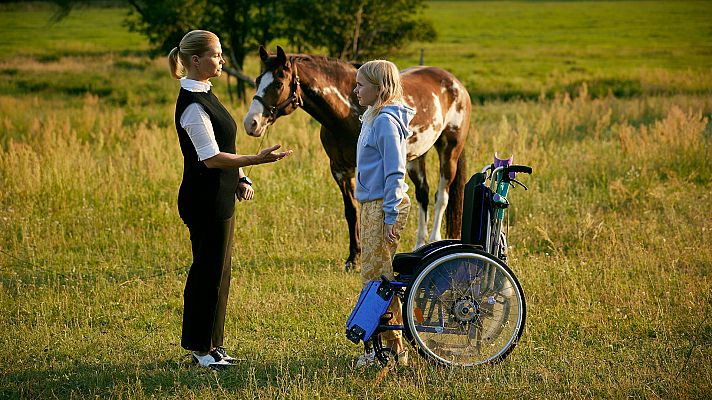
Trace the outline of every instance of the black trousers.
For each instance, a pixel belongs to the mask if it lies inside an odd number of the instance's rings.
[[[194,351],[208,352],[212,347],[223,346],[225,317],[231,276],[231,253],[233,238],[234,216],[227,220],[188,225],[192,247],[193,261],[188,276],[184,292],[184,307],[181,344],[183,348]]]

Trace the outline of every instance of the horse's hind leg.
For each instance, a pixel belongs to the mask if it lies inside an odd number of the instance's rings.
[[[458,168],[458,161],[464,147],[464,142],[447,140],[450,137],[454,136],[448,127],[435,144],[438,154],[440,162],[440,173],[437,192],[435,198],[433,229],[429,238],[430,242],[441,240],[440,228],[450,199],[449,193],[450,187],[455,179]]]
[[[408,174],[415,187],[415,196],[419,205],[418,220],[418,226],[416,236],[416,240],[415,249],[427,243],[428,231],[428,214],[429,192],[429,188],[426,177],[425,162],[425,153],[419,157],[407,163],[407,168]]]

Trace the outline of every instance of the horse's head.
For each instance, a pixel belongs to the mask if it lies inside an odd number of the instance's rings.
[[[288,59],[283,49],[278,46],[276,55],[269,54],[265,48],[261,46],[259,50],[260,57],[264,66],[264,71],[256,80],[257,89],[250,108],[242,123],[248,135],[260,137],[273,122],[281,116],[290,114],[302,105],[301,90],[299,78],[296,67],[293,62]]]

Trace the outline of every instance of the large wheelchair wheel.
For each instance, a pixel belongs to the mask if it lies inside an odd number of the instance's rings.
[[[512,271],[502,261],[483,251],[459,248],[451,250],[426,262],[419,270],[407,292],[403,308],[405,334],[412,344],[426,359],[450,366],[470,366],[500,361],[513,350],[523,331],[526,313],[525,298],[520,285]]]

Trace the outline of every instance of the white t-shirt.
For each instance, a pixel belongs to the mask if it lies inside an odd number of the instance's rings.
[[[200,162],[217,155],[220,151],[216,141],[212,124],[210,118],[200,103],[191,103],[184,111],[180,118],[180,126],[185,129],[195,148]],[[180,83],[182,88],[189,91],[207,93],[213,85],[209,82],[207,83],[185,78],[181,78]]]

